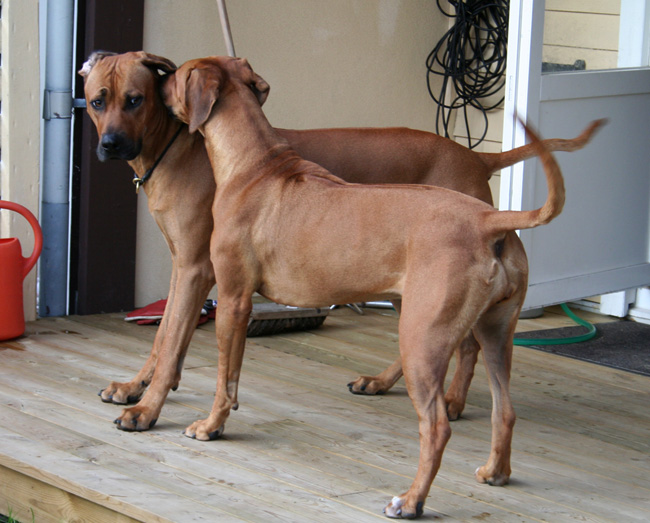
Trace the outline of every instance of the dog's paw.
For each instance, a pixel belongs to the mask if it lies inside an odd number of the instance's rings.
[[[390,518],[413,519],[420,517],[422,515],[423,511],[424,502],[417,502],[412,510],[408,508],[408,503],[401,497],[395,496],[388,505],[384,508],[384,514]]]
[[[146,409],[142,408],[132,407],[134,408],[124,409],[120,417],[114,420],[114,423],[118,429],[125,431],[145,431],[154,427],[157,421],[157,415],[156,417]]]
[[[225,423],[215,429],[205,420],[199,420],[187,427],[183,433],[186,437],[203,441],[209,441],[219,439],[223,433],[225,428]]]
[[[101,390],[98,394],[103,402],[108,403],[112,403],[120,405],[134,404],[139,401],[147,386],[144,382],[137,383],[129,382],[125,383],[111,382],[107,388]]]
[[[476,479],[479,483],[486,484],[493,486],[503,486],[509,483],[510,473],[500,472],[493,472],[488,470],[486,466],[476,468],[475,475]]]
[[[446,406],[447,416],[449,421],[455,421],[459,419],[464,409],[465,404],[457,401],[451,400],[446,400]]]
[[[376,377],[366,376],[360,376],[359,378],[347,384],[350,392],[354,394],[363,395],[383,395],[390,387]]]

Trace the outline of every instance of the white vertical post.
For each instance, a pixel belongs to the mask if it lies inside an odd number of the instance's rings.
[[[621,5],[619,31],[618,68],[636,67],[645,67],[650,65],[650,0],[621,0]]]
[[[517,117],[534,125],[539,121],[538,103],[540,96],[543,30],[544,22],[545,0],[511,0],[510,4],[506,80],[506,95],[504,113],[503,148],[507,150],[524,145],[526,141],[525,132],[517,122]],[[521,210],[524,203],[524,164],[520,162],[511,167],[502,170],[500,192],[500,210]]]

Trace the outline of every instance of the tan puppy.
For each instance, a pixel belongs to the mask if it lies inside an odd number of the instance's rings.
[[[205,440],[219,438],[231,409],[238,407],[237,391],[246,338],[246,327],[252,306],[251,297],[255,291],[276,302],[308,307],[382,299],[403,299],[399,324],[401,360],[408,391],[419,418],[420,456],[417,474],[408,492],[394,498],[384,510],[389,517],[418,517],[421,512],[450,434],[442,384],[452,352],[472,330],[482,349],[489,373],[493,404],[493,441],[488,463],[476,471],[477,480],[502,485],[510,476],[510,447],[515,416],[508,391],[514,330],[527,288],[527,259],[515,230],[546,224],[561,212],[565,196],[562,176],[556,161],[540,141],[531,134],[547,176],[548,198],[542,208],[532,211],[500,212],[484,202],[454,191],[428,186],[392,186],[348,184],[320,166],[300,158],[287,142],[267,121],[260,107],[269,90],[268,84],[242,59],[212,57],[188,61],[162,86],[165,102],[179,119],[204,135],[217,186],[213,207],[214,227],[210,250],[219,293],[216,326],[219,354],[216,398],[208,418],[194,423],[184,431],[190,437]],[[369,266],[366,261],[370,254],[377,261]]]
[[[119,429],[146,430],[155,423],[169,390],[178,386],[184,358],[202,305],[214,281],[208,247],[212,226],[211,206],[215,188],[212,172],[200,133],[190,135],[184,127],[173,141],[179,125],[169,114],[159,95],[159,85],[164,74],[175,71],[176,66],[167,59],[142,52],[120,54],[98,52],[91,55],[80,72],[84,78],[88,112],[99,134],[98,156],[105,160],[111,158],[127,160],[140,179],[156,164],[165,148],[171,143],[168,151],[156,166],[150,179],[143,187],[148,197],[149,209],[163,233],[172,254],[172,273],[166,313],[157,333],[149,358],[134,378],[126,383],[111,382],[100,394],[103,401],[121,404],[137,402],[151,382],[146,402],[125,410],[116,421]],[[359,183],[416,183],[436,185],[460,191],[492,203],[488,181],[492,172],[537,154],[531,144],[499,154],[477,153],[435,134],[400,128],[388,129],[358,129],[278,130],[301,156],[320,164],[347,180]],[[445,398],[450,419],[456,419],[462,411],[476,360],[478,346],[471,334],[459,350],[459,365]],[[400,359],[377,377],[362,377],[349,384],[351,392],[369,394],[382,393],[389,389],[401,375]],[[575,150],[585,145],[598,125],[594,123],[574,140],[544,140],[550,150]]]

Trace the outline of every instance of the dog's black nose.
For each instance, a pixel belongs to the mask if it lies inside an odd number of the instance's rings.
[[[115,133],[105,134],[102,138],[101,145],[103,149],[107,152],[113,152],[117,151],[122,141],[119,135]]]
[[[117,159],[130,160],[136,157],[140,149],[138,145],[121,133],[105,133],[102,136],[97,149],[97,155],[101,161],[105,161],[109,159]]]

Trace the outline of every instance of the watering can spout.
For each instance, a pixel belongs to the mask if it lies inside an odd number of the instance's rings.
[[[32,254],[28,257],[23,257],[19,240],[15,238],[0,239],[0,341],[15,338],[22,335],[25,330],[25,325],[23,309],[23,280],[35,265],[41,252],[43,242],[41,229],[37,220],[29,210],[22,206],[12,202],[0,200],[0,209],[7,209],[18,213],[25,217],[32,227],[34,232],[34,246]]]

